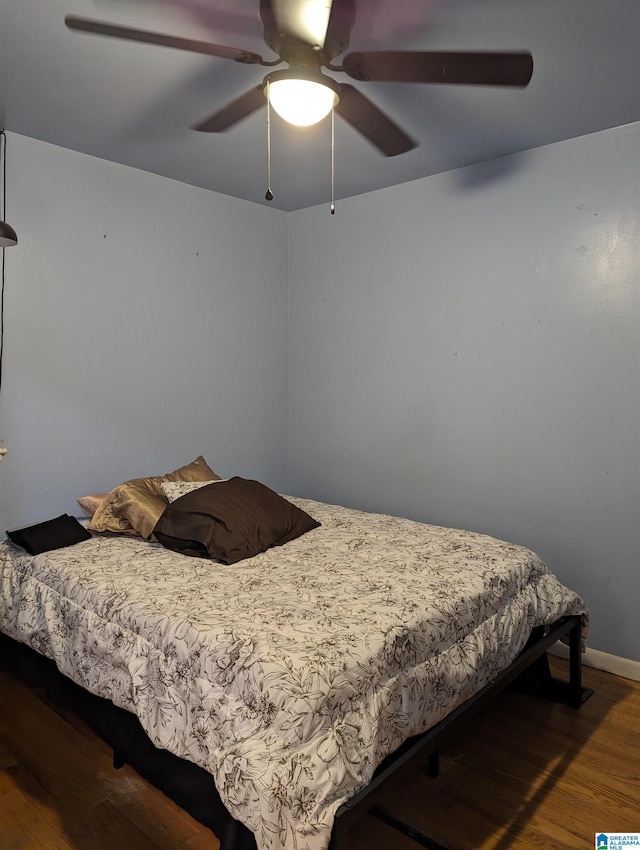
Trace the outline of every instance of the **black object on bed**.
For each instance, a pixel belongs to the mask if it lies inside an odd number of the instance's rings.
[[[91,534],[73,517],[67,514],[63,514],[58,517],[27,527],[6,531],[7,536],[13,543],[26,551],[29,555],[34,555],[75,544],[91,538]]]

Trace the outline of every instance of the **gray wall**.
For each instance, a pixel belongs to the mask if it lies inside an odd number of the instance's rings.
[[[584,595],[593,615],[591,647],[640,661],[640,490],[640,324],[639,183],[640,123],[537,149],[527,153],[339,202],[335,217],[323,206],[293,214],[290,223],[290,418],[291,490],[321,499],[489,533],[535,548],[561,579]]]
[[[19,234],[19,246],[6,251],[5,349],[0,428],[9,453],[0,466],[0,529],[41,520],[66,511],[77,512],[76,496],[109,489],[126,478],[169,471],[202,453],[220,475],[251,474],[279,489],[288,484],[287,378],[287,215],[9,133],[8,214]]]

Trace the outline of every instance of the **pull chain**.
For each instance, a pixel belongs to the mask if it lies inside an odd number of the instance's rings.
[[[335,197],[334,193],[335,175],[335,109],[332,109],[331,114],[331,198],[330,211],[331,215],[335,215]]]
[[[274,196],[271,187],[271,118],[270,95],[270,81],[267,81],[267,179],[268,187],[264,197],[268,201],[272,201]]]

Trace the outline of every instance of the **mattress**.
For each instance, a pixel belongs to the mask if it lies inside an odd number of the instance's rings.
[[[135,714],[153,743],[210,771],[227,810],[254,833],[259,850],[327,850],[336,809],[370,781],[377,764],[409,737],[431,727],[493,679],[518,656],[534,627],[549,625],[566,615],[581,614],[584,634],[589,620],[582,598],[562,584],[531,550],[483,535],[288,497],[322,525],[291,542],[230,566],[169,551],[156,543],[133,538],[96,536],[73,546],[30,557],[5,540],[0,546],[0,630],[55,661],[61,672],[89,691]]]

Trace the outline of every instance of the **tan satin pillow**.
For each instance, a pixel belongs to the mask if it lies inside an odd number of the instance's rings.
[[[89,524],[89,530],[97,532],[112,532],[142,537],[146,539],[151,537],[154,526],[169,502],[161,490],[161,482],[166,481],[208,481],[219,480],[219,476],[207,465],[203,457],[199,456],[195,461],[166,475],[135,479],[124,482],[112,490],[100,504]]]

